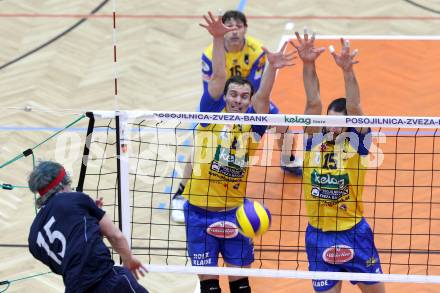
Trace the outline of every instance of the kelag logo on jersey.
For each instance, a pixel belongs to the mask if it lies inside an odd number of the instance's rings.
[[[337,200],[341,197],[349,193],[349,178],[348,174],[337,175],[327,174],[320,174],[314,169],[311,175],[312,192],[311,190],[312,196],[322,198],[322,199]]]
[[[235,180],[244,177],[248,162],[247,145],[246,147],[247,140],[243,137],[238,137],[231,136],[230,130],[226,125],[220,135],[221,143],[217,145],[216,151],[214,157],[214,159],[211,164],[211,171],[214,171],[213,175],[222,177],[221,175],[228,177],[222,179],[237,181]],[[237,126],[236,131],[242,131],[241,126]]]
[[[216,152],[215,157],[215,159],[223,163],[232,167],[241,168],[245,167],[246,165],[246,157],[239,157],[234,154],[231,154],[229,149],[226,149],[222,147],[219,147]]]

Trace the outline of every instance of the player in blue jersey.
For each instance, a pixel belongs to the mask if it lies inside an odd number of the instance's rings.
[[[45,264],[55,273],[63,276],[66,293],[82,292],[111,293],[122,292],[149,292],[136,281],[139,274],[143,276],[146,271],[139,260],[134,257],[123,234],[88,195],[80,192],[72,192],[70,185],[71,179],[60,164],[49,161],[42,161],[32,172],[29,177],[28,182],[31,191],[38,192],[40,196],[37,201],[37,205],[40,209],[33,222],[28,236],[29,249],[34,257]],[[103,237],[107,238],[114,250],[120,254],[124,267],[115,266],[109,250],[103,241]]]

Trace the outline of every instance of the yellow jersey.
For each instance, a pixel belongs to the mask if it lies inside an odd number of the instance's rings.
[[[249,163],[256,151],[261,137],[264,133],[266,128],[265,126],[246,125],[232,124],[234,125],[211,124],[205,124],[199,123],[195,130],[193,165],[193,169],[191,177],[185,187],[183,194],[190,204],[204,208],[211,207],[217,207],[230,208],[240,206],[243,202],[246,192]],[[225,103],[223,97],[218,100],[213,100],[207,92],[203,94],[201,104],[201,111],[206,113],[208,108],[211,112],[225,112]],[[255,113],[252,107],[248,109],[248,113]]]
[[[311,225],[324,231],[342,231],[350,229],[358,223],[363,217],[363,211],[362,196],[365,177],[368,165],[367,160],[368,150],[371,140],[370,129],[366,134],[359,133],[353,128],[348,128],[348,137],[342,142],[336,145],[333,143],[325,141],[322,134],[315,134],[315,137],[307,139],[304,157],[303,180],[303,190],[305,194],[307,214]]]
[[[245,43],[242,49],[238,52],[225,52],[226,63],[227,79],[233,76],[239,75],[247,79],[252,83],[255,92],[258,90],[260,83],[266,60],[266,56],[263,50],[261,48],[263,43],[250,36],[245,36]],[[202,56],[202,76],[205,83],[209,80],[212,74],[212,54],[213,46],[212,44],[206,48]]]

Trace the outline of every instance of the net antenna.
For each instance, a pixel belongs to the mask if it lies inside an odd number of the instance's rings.
[[[80,172],[78,183],[76,189],[77,192],[83,192],[84,187],[84,183],[87,167],[88,160],[90,152],[90,148],[92,140],[92,136],[95,123],[95,121],[94,116],[92,112],[87,112],[86,115],[89,119],[87,130],[85,143],[83,151],[83,156],[82,156]]]
[[[117,164],[118,184],[119,222],[119,227],[126,238],[131,248],[131,226],[130,222],[131,218],[131,211],[130,206],[132,205],[129,194],[129,160],[127,152],[128,148],[126,140],[127,118],[125,114],[118,111],[116,117],[116,146]]]
[[[113,50],[113,61],[114,83],[114,93],[116,120],[116,147],[118,183],[118,197],[119,209],[118,213],[119,221],[119,227],[126,238],[131,248],[131,227],[129,221],[123,221],[123,219],[131,219],[130,206],[128,177],[129,169],[129,162],[127,154],[127,145],[125,142],[127,121],[127,117],[120,112],[118,90],[118,70],[117,47],[116,13],[116,0],[112,0],[113,16],[113,28],[112,32]]]

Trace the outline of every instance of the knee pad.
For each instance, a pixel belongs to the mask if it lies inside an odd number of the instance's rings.
[[[231,293],[251,293],[251,289],[249,284],[249,280],[247,277],[235,281],[229,282],[230,289]]]
[[[221,293],[221,289],[219,284],[219,280],[217,279],[207,279],[209,280],[200,281],[200,287],[201,293]]]

